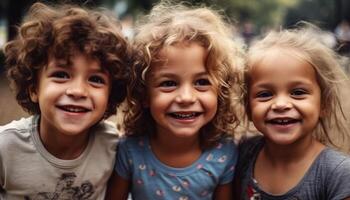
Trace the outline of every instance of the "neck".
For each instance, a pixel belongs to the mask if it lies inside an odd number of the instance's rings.
[[[199,138],[175,138],[177,137],[169,138],[158,135],[150,139],[151,147],[153,152],[158,159],[163,163],[169,166],[181,168],[182,167],[186,167],[190,165],[196,161],[200,156],[202,152],[200,146],[199,142]]]
[[[83,153],[87,145],[89,140],[89,135],[87,131],[85,134],[80,134],[72,136],[73,135],[66,135],[57,131],[53,130],[48,131],[44,130],[40,127],[39,128],[39,135],[45,149],[54,156],[60,159],[69,160],[77,158]]]
[[[261,153],[265,155],[267,159],[269,159],[271,163],[279,164],[284,164],[299,161],[297,160],[302,160],[306,158],[311,159],[317,157],[317,156],[322,150],[325,146],[319,142],[314,138],[311,136],[307,138],[302,139],[304,140],[303,141],[292,143],[294,144],[285,145],[281,145],[275,144],[267,140],[265,145]]]

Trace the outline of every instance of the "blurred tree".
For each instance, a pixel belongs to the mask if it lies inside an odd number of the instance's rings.
[[[228,18],[233,22],[239,22],[250,21],[254,22],[257,27],[273,27],[277,25],[281,24],[284,17],[287,9],[297,5],[300,0],[266,0],[262,1],[250,0],[188,0],[184,2],[196,5],[202,4],[223,10]],[[135,16],[141,13],[148,12],[155,3],[159,2],[159,0],[105,0],[111,7],[117,2],[127,2],[128,6],[126,12],[127,13],[131,13]],[[183,2],[185,1],[179,0],[173,0],[172,2]]]
[[[332,1],[326,0],[309,0],[305,1],[301,1],[299,5],[293,8],[289,9],[285,19],[285,25],[288,26],[294,25],[297,21],[303,20],[311,22],[321,27],[326,29],[333,30],[341,20],[346,19],[350,20],[350,13],[348,12],[350,9],[350,1],[346,0],[336,0]]]
[[[0,3],[0,9],[1,13],[5,13],[5,18],[7,19],[8,31],[8,40],[12,39],[16,36],[17,32],[17,27],[21,22],[24,15],[28,9],[33,3],[39,1],[37,0],[2,0]],[[68,0],[64,2],[75,4],[89,6],[96,6],[100,5],[103,1],[104,0],[92,0],[88,1],[84,0]],[[63,1],[57,0],[47,0],[47,2],[58,3],[62,2]]]

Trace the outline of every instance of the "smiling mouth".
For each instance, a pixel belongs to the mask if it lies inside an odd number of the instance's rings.
[[[77,106],[57,106],[58,108],[67,112],[78,113],[85,113],[90,111],[92,110],[83,107]]]
[[[176,119],[192,119],[196,117],[197,117],[203,113],[199,112],[192,112],[190,113],[169,113],[168,115]]]
[[[274,125],[287,125],[297,123],[302,121],[298,119],[285,118],[281,119],[279,118],[277,119],[266,120],[268,121],[266,122]]]

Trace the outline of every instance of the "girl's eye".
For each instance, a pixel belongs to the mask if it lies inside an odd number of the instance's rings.
[[[269,91],[262,91],[260,92],[259,92],[255,95],[256,97],[257,98],[261,100],[268,100],[274,95]]]
[[[304,95],[308,94],[308,92],[306,90],[298,88],[299,89],[294,89],[291,93],[292,96],[297,98],[301,98],[305,96]]]
[[[67,72],[63,71],[57,71],[53,73],[52,73],[51,77],[57,78],[60,79],[69,79],[69,74]]]
[[[198,80],[195,82],[195,85],[200,86],[206,86],[211,85],[210,81],[207,79],[203,78]]]
[[[199,91],[206,91],[210,88],[211,84],[209,80],[206,78],[203,78],[196,80],[194,84],[194,87]]]
[[[175,81],[168,80],[166,81],[161,82],[159,86],[162,87],[175,87],[177,85]]]
[[[104,80],[105,79],[99,76],[95,75],[93,77],[92,75],[89,79],[90,82],[97,84],[104,84],[107,82]]]

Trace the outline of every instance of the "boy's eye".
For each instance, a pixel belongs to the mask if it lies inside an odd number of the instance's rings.
[[[104,80],[105,79],[99,76],[95,75],[93,77],[92,75],[89,79],[90,82],[97,84],[104,84],[107,82]]]
[[[274,95],[269,91],[262,91],[260,92],[259,92],[254,96],[260,100],[268,100]]]
[[[178,84],[174,81],[169,80],[161,82],[159,86],[162,87],[174,87]]]
[[[293,97],[300,98],[305,97],[303,96],[309,93],[306,91],[306,90],[298,88],[299,89],[296,89],[292,90],[291,94]]]
[[[62,79],[69,79],[69,74],[67,72],[63,71],[57,71],[53,73],[52,74],[51,76],[55,78]]]

